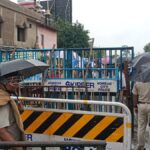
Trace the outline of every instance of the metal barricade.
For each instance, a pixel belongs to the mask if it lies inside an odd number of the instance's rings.
[[[57,136],[62,136],[67,137],[78,138],[86,140],[104,140],[107,142],[108,148],[114,149],[118,148],[118,142],[121,143],[121,149],[126,150],[130,150],[131,148],[131,115],[130,111],[127,106],[121,103],[117,102],[95,101],[89,100],[91,101],[85,100],[77,100],[44,98],[32,97],[19,97],[20,100],[35,101],[47,102],[54,103],[69,103],[73,104],[96,105],[109,106],[114,107],[112,106],[121,107],[124,111],[119,113],[105,112],[96,112],[84,110],[66,110],[56,109],[40,108],[42,107],[36,108],[28,107],[26,108],[26,112],[22,114],[24,122],[26,123],[26,130],[24,131],[31,133],[37,133],[33,131],[38,131],[38,133],[42,134],[46,134],[50,136],[52,135]],[[43,121],[44,127],[47,127],[43,131],[42,126],[42,122],[40,122],[40,126],[37,127],[37,122],[41,121],[41,120],[46,113],[46,117]],[[11,99],[16,99],[16,97],[12,96]],[[31,122],[31,118],[34,118],[33,122]],[[27,123],[28,120],[30,120],[30,123]],[[46,126],[45,126],[45,122],[47,122]],[[49,117],[53,116],[53,118]],[[48,122],[50,122],[49,126]],[[74,122],[74,124],[71,123]],[[37,110],[37,115],[36,113]],[[84,128],[87,127],[86,129]],[[76,134],[75,132],[76,129]]]
[[[57,142],[59,141],[55,142],[35,142],[19,141],[14,142],[10,141],[12,142],[0,142],[0,149],[3,148],[6,150],[7,150],[14,147],[21,147],[24,149],[22,150],[27,150],[28,147],[32,147],[41,148],[41,150],[46,150],[46,148],[51,147],[60,147],[62,149],[67,146],[72,147],[70,146],[79,147],[84,147],[82,148],[89,146],[93,146],[97,148],[97,150],[105,150],[106,144],[106,142],[104,141],[82,141],[78,142],[80,141],[68,142]]]

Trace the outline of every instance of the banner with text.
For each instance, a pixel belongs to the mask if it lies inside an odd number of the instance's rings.
[[[66,92],[66,91],[83,92],[86,90],[88,90],[90,92],[117,92],[117,81],[115,80],[87,80],[85,83],[84,80],[50,80],[45,82],[45,86],[49,86],[49,87],[44,89],[45,93],[47,91],[62,91]]]

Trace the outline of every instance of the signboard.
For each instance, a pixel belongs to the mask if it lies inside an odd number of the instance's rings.
[[[87,88],[89,92],[117,92],[117,81],[115,80],[87,80],[85,83],[84,80],[48,80],[50,81],[46,81],[44,85],[46,86],[50,86],[49,88],[45,88],[44,90],[45,92],[48,91],[62,91],[66,92],[66,91],[70,92],[68,91],[80,92],[84,92],[86,88]]]
[[[30,137],[31,138],[32,137],[32,141],[41,141],[39,142],[43,141],[47,142],[48,141],[68,141],[66,142],[71,141],[84,141],[84,139],[74,138],[65,137],[52,135],[50,136],[42,134],[37,134],[31,133],[33,134],[26,134],[27,140],[30,141],[31,141]],[[121,150],[123,149],[123,145],[122,143],[112,142],[107,142],[106,149],[107,150],[117,150],[117,149]],[[83,147],[76,147],[70,146],[72,147],[66,146],[66,147],[62,149],[64,150],[83,150]],[[85,147],[84,150],[97,150],[97,148],[92,146],[88,147]],[[63,150],[58,147],[52,147],[50,148],[46,148],[46,150]],[[41,150],[41,148],[31,148],[30,146],[29,150]],[[29,136],[29,140],[28,138]]]

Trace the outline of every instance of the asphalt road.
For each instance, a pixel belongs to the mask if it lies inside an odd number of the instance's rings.
[[[132,140],[132,150],[137,150],[138,145],[137,140],[137,124],[135,124],[134,130],[134,134]],[[146,141],[145,146],[146,150],[150,150],[150,136],[149,135],[150,131],[150,127],[148,125],[146,129],[146,135],[145,133],[146,139]]]

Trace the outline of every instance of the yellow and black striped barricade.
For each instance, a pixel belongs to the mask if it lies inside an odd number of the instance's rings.
[[[26,133],[28,133],[27,138],[34,141],[43,139],[46,140],[65,141],[88,140],[103,140],[107,142],[106,149],[117,150],[131,150],[131,114],[128,108],[124,104],[116,102],[94,101],[77,100],[61,99],[36,98],[19,97],[19,99],[24,100],[31,100],[55,102],[66,103],[77,103],[93,105],[91,104],[101,105],[108,105],[120,107],[124,110],[124,113],[117,113],[99,112],[72,110],[51,109],[45,108],[34,108],[30,107],[26,108],[24,112],[21,115]]]

